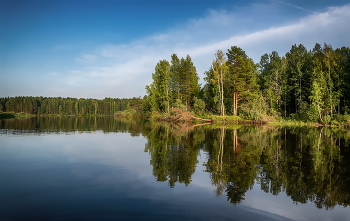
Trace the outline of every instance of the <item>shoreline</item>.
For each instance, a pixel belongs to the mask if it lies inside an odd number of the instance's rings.
[[[301,120],[284,120],[279,121],[273,120],[246,120],[236,116],[210,116],[210,118],[201,116],[194,116],[190,114],[186,113],[186,116],[174,116],[154,115],[150,117],[130,116],[118,114],[108,115],[87,114],[85,115],[65,115],[53,114],[37,115],[21,113],[0,113],[0,120],[7,119],[21,118],[36,117],[82,117],[104,117],[109,116],[127,118],[143,118],[152,121],[172,123],[179,122],[190,122],[195,124],[193,125],[204,124],[208,124],[231,125],[244,125],[261,126],[265,125],[270,126],[294,126],[301,127],[299,126],[316,127],[350,127],[350,123],[326,124],[321,124],[317,122],[305,122]]]

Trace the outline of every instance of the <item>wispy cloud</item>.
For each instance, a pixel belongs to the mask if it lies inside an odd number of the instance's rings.
[[[190,20],[187,24],[171,29],[166,32],[158,34],[122,45],[105,45],[86,53],[75,59],[82,64],[80,71],[71,72],[71,76],[67,77],[67,83],[81,85],[77,82],[89,82],[86,86],[98,93],[105,90],[106,96],[119,97],[126,97],[143,95],[145,93],[144,86],[151,83],[151,75],[157,62],[162,59],[170,60],[170,54],[177,53],[180,57],[189,54],[192,58],[200,76],[203,77],[203,72],[208,69],[217,49],[226,50],[232,46],[237,45],[246,51],[248,55],[258,62],[262,54],[269,53],[274,50],[282,55],[290,49],[291,45],[300,43],[311,49],[316,42],[322,43],[326,42],[335,47],[350,45],[350,4],[339,7],[329,8],[324,12],[311,14],[303,18],[288,22],[284,25],[277,25],[273,24],[259,30],[255,29],[249,29],[244,25],[252,23],[247,15],[242,18],[242,13],[226,11],[209,11],[206,17]],[[112,96],[111,91],[103,88],[117,88]],[[254,7],[253,12],[258,10]]]
[[[86,63],[90,63],[94,62],[97,58],[97,55],[91,54],[84,54],[75,59],[78,61],[78,62],[86,64]]]

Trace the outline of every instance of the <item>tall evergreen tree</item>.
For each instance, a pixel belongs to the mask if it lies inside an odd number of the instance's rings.
[[[251,96],[258,91],[258,85],[257,83],[258,77],[256,69],[257,68],[252,59],[247,56],[244,50],[236,46],[232,46],[226,54],[228,59],[228,69],[229,67],[228,76],[228,82],[229,92],[232,96],[232,109],[233,115],[237,115],[237,111],[239,106],[241,102],[246,101]]]
[[[175,54],[174,54],[170,56],[172,57],[171,58],[170,74],[171,88],[172,94],[174,95],[173,99],[175,100],[178,99],[182,99],[181,94],[181,62],[177,55]]]
[[[220,109],[219,105],[220,105],[219,99],[220,101],[220,96],[219,92],[218,83],[215,81],[214,76],[214,72],[213,67],[210,67],[210,69],[204,73],[207,76],[204,79],[206,82],[202,89],[202,95],[206,104],[206,109],[212,113],[219,113],[220,115]]]
[[[350,47],[344,47],[334,50],[337,55],[337,63],[338,63],[337,67],[337,71],[339,74],[339,84],[340,98],[339,103],[343,110],[342,111],[343,113],[346,112],[349,114],[350,102]]]
[[[276,114],[281,114],[287,101],[287,89],[286,85],[287,81],[287,78],[285,70],[286,66],[285,59],[281,58],[275,50],[270,54],[264,54],[261,58],[260,64],[260,68],[261,88],[264,96],[267,100],[267,104],[269,105],[269,114],[275,115]]]
[[[181,64],[182,70],[180,74],[181,76],[182,81],[180,85],[182,86],[182,90],[181,90],[183,95],[182,97],[187,109],[189,109],[189,107],[193,107],[194,99],[194,98],[199,96],[200,86],[198,82],[199,78],[195,67],[190,56],[188,54],[185,59],[181,58]]]
[[[336,58],[337,56],[332,47],[326,44],[322,48],[320,44],[316,44],[312,52],[312,61],[310,77],[311,90],[310,91],[310,112],[309,117],[311,120],[315,120],[315,114],[317,113],[319,121],[324,122],[328,118],[328,119],[332,118],[332,115],[338,108],[340,93],[340,84],[339,75],[337,72],[337,65]],[[327,115],[331,116],[325,118]]]
[[[299,45],[293,45],[290,51],[286,53],[285,57],[287,62],[287,74],[289,79],[290,93],[290,101],[288,107],[289,113],[297,113],[301,114],[306,109],[305,102],[307,101],[309,94],[309,87],[310,89],[308,70],[310,58],[310,55],[305,47],[301,44]]]
[[[170,66],[169,62],[165,60],[160,60],[157,64],[155,68],[155,72],[152,76],[153,81],[151,85],[147,87],[146,86],[149,101],[153,110],[163,112],[169,112],[170,110],[171,95],[170,80]]]

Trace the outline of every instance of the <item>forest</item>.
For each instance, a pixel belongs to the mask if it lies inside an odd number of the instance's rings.
[[[253,120],[271,118],[290,118],[327,124],[333,121],[339,121],[343,122],[348,120],[350,96],[350,47],[345,47],[334,49],[328,44],[321,45],[317,43],[313,49],[309,50],[301,44],[292,46],[289,52],[282,57],[275,51],[262,55],[260,61],[257,65],[241,48],[234,46],[227,50],[226,55],[222,50],[218,50],[210,67],[205,73],[204,84],[201,88],[198,82],[198,78],[195,67],[191,61],[190,56],[180,59],[174,54],[169,62],[165,60],[159,61],[152,76],[153,80],[152,84],[146,87],[148,95],[147,99],[152,111],[163,113],[169,113],[172,107],[189,109],[198,114],[206,114],[202,112],[224,116],[231,115]]]
[[[102,100],[96,99],[71,98],[51,97],[42,97],[20,96],[15,97],[8,97],[0,98],[0,112],[6,112],[21,113],[37,115],[114,115],[119,113],[119,112],[131,109],[136,110],[140,107],[137,106],[142,102],[141,98],[122,99],[116,98],[106,98]]]
[[[219,49],[215,54],[212,62],[205,73],[204,85],[200,85],[197,71],[189,54],[184,58],[180,58],[175,54],[171,55],[171,61],[159,60],[152,75],[153,82],[146,86],[146,96],[137,98],[106,98],[102,100],[92,99],[33,97],[8,97],[0,98],[0,112],[11,112],[33,114],[75,115],[113,115],[117,114],[134,116],[151,117],[156,115],[171,116],[175,110],[187,111],[199,116],[219,115],[224,116],[237,116],[246,120],[291,119],[329,124],[333,122],[350,123],[350,47],[344,47],[333,49],[331,45],[315,43],[314,48],[308,50],[303,44],[293,45],[284,56],[280,56],[276,51],[262,55],[259,63],[255,63],[240,47],[233,46],[225,53]]]

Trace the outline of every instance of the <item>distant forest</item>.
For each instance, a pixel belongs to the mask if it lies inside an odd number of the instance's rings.
[[[120,111],[124,111],[130,109],[135,109],[137,105],[143,103],[141,98],[122,99],[114,98],[106,98],[102,100],[94,99],[73,98],[49,97],[42,97],[20,96],[15,97],[10,97],[0,98],[0,111],[5,112],[10,112],[32,114],[37,115],[114,115]]]
[[[245,119],[265,119],[269,117],[282,118],[290,117],[291,118],[323,123],[328,123],[334,120],[341,121],[342,117],[347,116],[350,112],[350,47],[344,47],[333,49],[331,45],[326,44],[322,45],[317,43],[310,51],[303,45],[293,45],[285,55],[281,56],[275,51],[262,55],[259,63],[255,63],[240,47],[232,46],[225,54],[222,50],[217,51],[212,62],[205,73],[205,85],[200,85],[198,74],[190,56],[179,58],[175,53],[171,57],[171,61],[163,60],[158,62],[152,75],[153,82],[146,86],[147,95],[142,98],[119,99],[107,98],[102,100],[92,99],[32,97],[8,97],[0,98],[0,112],[22,112],[30,114],[45,114],[78,115],[92,114],[101,115],[111,115],[122,112],[133,115],[149,117],[156,114],[169,115],[173,112],[174,108],[192,112],[197,115],[218,115],[225,116],[230,115],[239,116]]]

